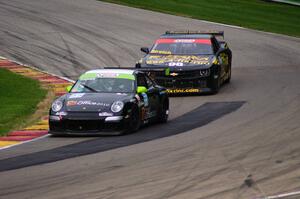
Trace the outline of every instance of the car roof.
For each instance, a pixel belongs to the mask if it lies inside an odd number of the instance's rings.
[[[208,34],[164,34],[159,37],[161,38],[174,38],[178,39],[176,38],[181,39],[197,39],[195,38],[204,39],[209,39],[213,37],[212,35]]]
[[[111,73],[126,74],[132,74],[130,75],[134,74],[135,70],[133,68],[132,70],[128,69],[95,69],[93,70],[88,71],[85,73],[103,73],[103,74],[107,73]]]

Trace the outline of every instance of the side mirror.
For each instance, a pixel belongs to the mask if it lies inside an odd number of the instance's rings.
[[[150,50],[149,52],[149,48],[145,47],[142,47],[140,50],[145,53],[148,54],[149,54]]]
[[[145,87],[143,86],[138,86],[137,88],[137,92],[138,94],[145,93],[149,90]]]
[[[70,86],[67,86],[66,89],[67,92],[70,92],[72,88],[71,84]]]

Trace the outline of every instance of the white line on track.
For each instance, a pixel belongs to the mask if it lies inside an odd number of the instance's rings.
[[[296,191],[294,192],[284,193],[282,194],[270,196],[268,196],[261,198],[256,198],[259,199],[281,199],[287,197],[295,196],[300,195],[300,191]]]
[[[45,138],[51,135],[47,134],[46,135],[35,138],[27,141],[25,141],[15,144],[4,147],[2,147],[1,146],[0,151],[6,149],[17,146],[23,144],[35,141],[41,139]]]

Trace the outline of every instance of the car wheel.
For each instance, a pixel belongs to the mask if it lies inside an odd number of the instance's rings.
[[[219,91],[221,84],[220,76],[218,76],[218,78],[213,80],[213,84],[211,90],[212,90],[212,94],[217,94]]]
[[[126,122],[125,126],[126,126],[123,132],[121,133],[124,134],[132,133],[136,131],[140,128],[141,123],[139,110],[137,106],[135,104],[132,108],[132,109],[129,115],[129,120],[130,121]]]
[[[161,105],[160,110],[158,116],[158,122],[161,123],[166,123],[168,121],[169,111],[169,107],[168,102],[166,99],[163,104],[162,102],[162,107]]]

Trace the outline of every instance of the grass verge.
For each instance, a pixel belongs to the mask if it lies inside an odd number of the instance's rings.
[[[205,0],[130,0],[101,0],[108,2],[121,4],[156,11],[199,19],[234,25],[265,31],[300,37],[300,25],[299,21],[300,17],[300,7],[276,3],[260,0]]]
[[[47,90],[41,87],[38,81],[16,74],[5,69],[0,69],[0,114],[1,112],[0,120],[0,136],[5,134],[10,131],[14,129],[23,127],[33,120],[32,116],[35,112],[37,108],[39,103],[44,99],[47,94]]]

